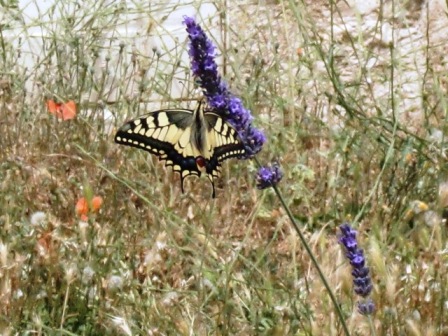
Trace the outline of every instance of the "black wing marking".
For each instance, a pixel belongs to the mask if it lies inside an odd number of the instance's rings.
[[[173,110],[163,110],[152,112],[146,115],[130,121],[124,124],[118,131],[115,136],[115,142],[120,144],[138,148],[145,150],[159,157],[159,161],[166,161],[164,166],[172,166],[173,170],[179,172],[181,177],[181,188],[183,192],[183,182],[186,177],[190,175],[200,176],[201,174],[196,163],[196,157],[200,155],[199,151],[194,145],[190,143],[191,125],[193,120],[193,111],[189,110],[171,109]]]

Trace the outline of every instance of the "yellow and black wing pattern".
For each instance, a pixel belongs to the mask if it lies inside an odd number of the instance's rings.
[[[180,172],[182,192],[184,179],[190,175],[200,176],[204,172],[212,184],[213,190],[212,197],[215,197],[214,178],[219,178],[221,169],[220,163],[226,159],[240,156],[245,153],[244,146],[240,140],[236,130],[220,116],[212,111],[204,111],[204,105],[200,102],[194,110],[182,109],[168,109],[155,111],[127,122],[119,129],[115,136],[115,143],[143,149],[159,157],[160,161],[165,161],[165,165],[173,167],[173,171]]]

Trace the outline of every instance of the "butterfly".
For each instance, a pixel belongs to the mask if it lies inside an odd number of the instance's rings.
[[[185,178],[190,175],[201,176],[202,173],[206,174],[212,185],[212,197],[215,197],[214,179],[220,176],[222,160],[240,156],[245,153],[245,147],[240,139],[236,130],[221,116],[211,110],[205,110],[205,104],[200,100],[194,110],[184,109],[167,109],[155,111],[127,122],[118,130],[115,136],[115,143],[143,149],[157,156],[161,161],[165,161],[165,166],[171,166],[175,172],[179,172],[181,179],[181,189],[184,193],[183,183]]]
[[[54,114],[57,117],[63,120],[67,120],[74,119],[76,116],[76,106],[75,101],[71,100],[65,103],[57,103],[53,100],[49,99],[46,103],[48,109],[50,113]]]

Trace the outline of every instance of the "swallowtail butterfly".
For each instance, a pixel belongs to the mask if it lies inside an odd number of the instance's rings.
[[[212,111],[205,111],[203,102],[199,102],[194,110],[182,109],[167,109],[155,111],[125,123],[118,131],[115,136],[115,143],[140,148],[158,156],[161,161],[165,161],[165,166],[172,166],[173,170],[180,173],[182,193],[184,179],[190,175],[200,176],[202,172],[206,174],[212,185],[212,197],[215,197],[214,179],[220,177],[221,165],[223,160],[242,155],[245,151],[244,146],[240,139],[236,130],[220,116]]]

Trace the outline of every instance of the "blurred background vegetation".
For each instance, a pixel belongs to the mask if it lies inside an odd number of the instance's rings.
[[[227,160],[217,187],[217,199],[212,199],[208,180],[190,178],[182,195],[178,177],[147,153],[113,144],[114,132],[125,120],[158,108],[191,107],[201,96],[190,73],[183,15],[194,15],[218,47],[220,70],[235,94],[240,95],[269,140],[257,159],[266,163],[277,159],[286,175],[278,186],[304,232],[345,313],[352,334],[403,335],[448,335],[446,224],[448,197],[446,150],[448,31],[447,4],[443,1],[262,1],[168,1],[58,1],[0,1],[0,328],[2,334],[249,335],[341,335],[341,329],[328,296],[272,190],[257,191],[254,184],[255,163],[248,161]],[[357,312],[352,289],[350,269],[337,242],[336,229],[344,221],[351,221],[359,232],[373,278],[376,313],[370,320]],[[48,110],[48,101],[76,103],[76,119],[64,120]]]

